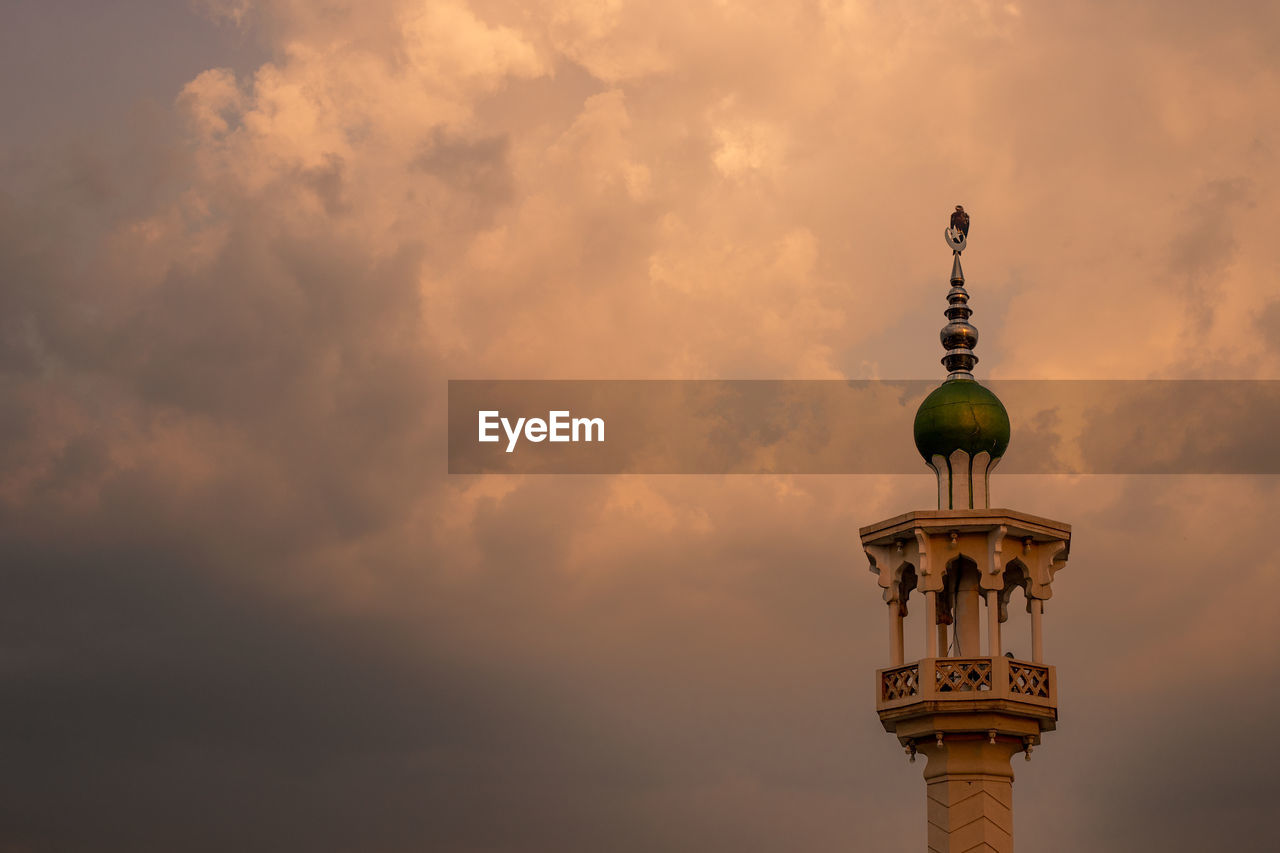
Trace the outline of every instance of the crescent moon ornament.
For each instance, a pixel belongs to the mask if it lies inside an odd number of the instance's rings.
[[[961,253],[965,249],[967,241],[967,236],[957,229],[952,227],[947,227],[944,232],[944,236],[948,246],[957,254]]]

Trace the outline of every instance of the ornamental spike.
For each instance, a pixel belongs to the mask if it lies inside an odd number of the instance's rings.
[[[959,204],[951,217],[951,223],[945,232],[946,242],[953,252],[953,264],[950,281],[952,286],[948,294],[949,307],[944,312],[950,322],[941,330],[940,338],[946,354],[941,361],[948,371],[948,381],[958,379],[974,379],[972,371],[979,358],[972,352],[978,341],[978,330],[967,321],[973,312],[968,306],[969,295],[964,286],[965,280],[959,257],[967,245],[967,235],[969,228],[969,216]]]

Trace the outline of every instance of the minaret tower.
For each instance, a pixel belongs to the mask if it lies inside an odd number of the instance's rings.
[[[1010,420],[999,398],[973,378],[978,330],[968,322],[972,313],[960,259],[967,242],[969,217],[958,205],[945,235],[953,254],[946,324],[941,333],[947,379],[920,404],[914,423],[915,445],[938,479],[938,509],[907,513],[861,528],[860,538],[888,606],[889,666],[876,673],[876,707],[883,726],[898,738],[913,762],[918,752],[925,754],[929,852],[1012,851],[1012,756],[1023,751],[1028,761],[1043,732],[1055,729],[1057,717],[1056,671],[1043,660],[1043,613],[1055,573],[1066,564],[1070,542],[1070,525],[1013,510],[990,508],[990,476],[1010,442]],[[1019,660],[1003,653],[1001,632],[1014,596],[1020,591],[1030,615],[1031,660]],[[904,626],[909,614],[923,634],[923,658],[904,661]]]

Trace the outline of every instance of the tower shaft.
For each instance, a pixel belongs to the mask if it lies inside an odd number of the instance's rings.
[[[972,850],[987,853],[1013,853],[1012,771],[1010,762],[1013,755],[1023,749],[1022,744],[999,738],[993,743],[986,737],[969,735],[950,739],[940,748],[926,743],[920,750],[929,757],[926,769],[929,853],[967,853]]]

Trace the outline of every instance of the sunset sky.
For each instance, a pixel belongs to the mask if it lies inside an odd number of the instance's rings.
[[[0,853],[188,851],[526,853],[896,853],[924,848],[924,780],[874,715],[874,669],[887,664],[884,603],[858,543],[858,526],[932,503],[937,492],[924,464],[918,476],[449,476],[445,443],[448,379],[937,379],[950,258],[941,233],[956,202],[973,214],[965,263],[983,379],[1280,379],[1280,5],[1272,2],[704,2],[700,0],[11,0],[0,15],[0,797]],[[1015,761],[1015,833],[1022,853],[1274,852],[1280,694],[1280,479],[1275,476],[996,476],[992,503],[1072,523],[1073,549],[1045,611],[1046,659],[1058,667],[1061,723],[1029,762]]]

